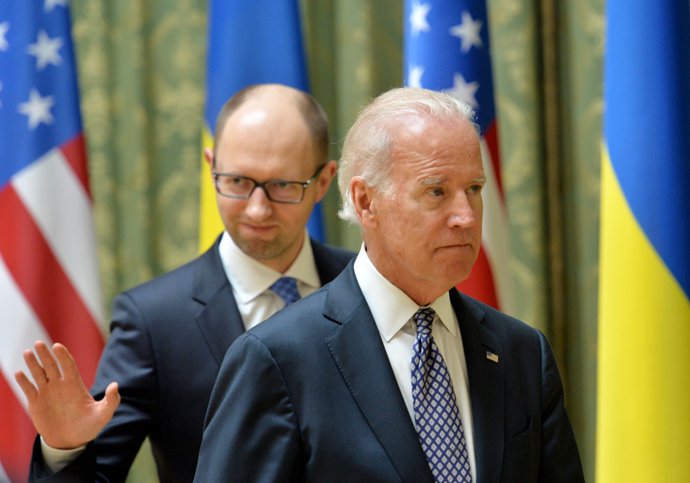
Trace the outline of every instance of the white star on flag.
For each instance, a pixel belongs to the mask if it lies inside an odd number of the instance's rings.
[[[8,32],[9,28],[10,27],[9,22],[3,22],[1,23],[0,24],[0,50],[4,51],[8,50],[9,46],[9,44],[6,39],[6,33]]]
[[[454,84],[452,88],[445,91],[448,93],[470,105],[472,108],[477,109],[479,105],[476,99],[475,95],[480,86],[478,82],[475,81],[467,83],[461,73],[454,73]]]
[[[421,31],[426,32],[430,31],[430,27],[427,21],[426,17],[431,7],[428,3],[421,4],[415,0],[412,5],[412,10],[409,19],[412,29],[412,36],[418,36]]]
[[[463,11],[462,16],[462,24],[450,28],[450,34],[459,38],[462,40],[461,47],[462,52],[467,53],[473,45],[478,48],[483,45],[480,35],[480,31],[483,23],[481,20],[473,20],[469,12],[467,11]]]
[[[411,87],[421,88],[422,86],[421,82],[421,78],[424,72],[424,67],[416,65],[411,67],[408,78],[408,86]]]
[[[46,67],[48,63],[58,66],[61,62],[62,58],[58,52],[64,43],[61,37],[56,37],[52,39],[48,36],[44,29],[38,32],[37,42],[28,46],[27,53],[36,57],[37,59],[37,70],[41,71]]]
[[[30,91],[30,97],[28,102],[22,103],[19,106],[18,112],[28,116],[28,125],[29,129],[33,130],[41,123],[48,124],[52,124],[54,119],[50,111],[55,102],[53,96],[41,97],[40,93],[35,88]]]
[[[68,0],[45,0],[44,9],[44,11],[48,12],[52,11],[55,6],[62,6],[67,7],[68,5]]]

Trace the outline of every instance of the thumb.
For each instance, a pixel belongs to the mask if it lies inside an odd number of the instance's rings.
[[[104,412],[108,415],[108,419],[112,418],[112,414],[113,415],[121,400],[121,397],[118,391],[118,387],[119,387],[117,382],[111,382],[108,386],[105,392],[104,398],[101,402],[103,405]]]

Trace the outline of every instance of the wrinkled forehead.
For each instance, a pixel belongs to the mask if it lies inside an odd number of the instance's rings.
[[[455,149],[469,152],[480,149],[480,138],[471,122],[459,116],[455,117],[450,116],[442,118],[415,115],[413,116],[406,116],[391,120],[389,130],[392,150],[401,148],[425,150],[432,149]]]
[[[473,179],[482,179],[484,175],[480,143],[476,133],[470,123],[461,119],[448,122],[431,122],[421,121],[401,124],[402,126],[392,138],[390,153],[390,163],[392,172],[401,170],[408,166],[410,170],[407,174],[416,177],[425,175],[417,173],[418,168],[423,173],[429,173],[430,180],[434,180],[440,176],[451,176],[453,172],[462,173],[462,178]]]

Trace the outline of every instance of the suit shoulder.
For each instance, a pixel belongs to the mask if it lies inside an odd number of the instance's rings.
[[[498,329],[505,334],[532,338],[537,337],[541,334],[540,330],[530,326],[524,322],[463,293],[459,293],[463,303],[473,315],[479,319],[484,319],[484,323],[492,328]]]
[[[351,260],[356,256],[356,252],[351,251],[343,248],[319,242],[311,238],[312,249],[315,259],[326,258],[332,262],[341,266],[344,268],[347,264]]]
[[[172,270],[124,291],[122,294],[137,299],[141,297],[150,297],[152,294],[179,290],[182,286],[191,285],[195,265],[199,263],[199,258],[198,258]]]
[[[326,244],[323,244],[324,249],[328,251],[332,255],[337,258],[343,261],[348,262],[356,256],[356,252],[339,247]]]
[[[211,286],[216,287],[221,285],[227,281],[218,252],[218,241],[211,248],[199,256],[183,265],[127,290],[122,293],[134,298],[154,296],[159,293],[168,292],[168,299],[179,293],[191,293],[195,289]]]
[[[138,310],[146,313],[153,317],[157,313],[169,315],[182,310],[186,311],[198,305],[192,301],[199,297],[210,299],[214,293],[222,289],[228,282],[217,254],[210,250],[195,259],[175,269],[125,291],[118,295],[113,302],[114,312],[117,307],[134,307]]]
[[[322,287],[317,291],[281,310],[260,324],[252,328],[248,332],[265,342],[268,346],[275,344],[282,345],[293,342],[301,346],[312,340],[324,338],[338,326],[322,314],[327,294],[327,287]]]

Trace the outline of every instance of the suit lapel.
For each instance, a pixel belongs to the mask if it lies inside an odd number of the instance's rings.
[[[219,367],[227,350],[234,340],[244,332],[244,326],[233,295],[231,287],[224,272],[218,249],[220,236],[214,245],[198,259],[194,274],[194,293],[193,297],[201,306],[200,310],[196,316],[197,323]]]
[[[468,374],[473,417],[475,457],[476,461],[477,479],[482,482],[497,482],[499,478],[503,452],[504,436],[505,403],[504,382],[506,361],[502,357],[502,348],[499,338],[482,323],[484,311],[468,297],[454,289],[450,291],[451,301],[460,325]],[[498,363],[487,358],[487,350],[498,356]]]
[[[342,325],[325,340],[333,358],[361,411],[403,480],[413,482],[433,481],[432,475],[398,386],[372,315],[356,281],[352,263],[329,286],[327,300],[324,309],[325,316]]]
[[[195,266],[193,299],[203,306],[195,318],[216,361],[220,366],[228,348],[245,330],[230,284],[223,268],[219,253],[220,235],[213,246],[198,259]],[[336,254],[314,240],[311,240],[316,267],[322,284],[328,283],[339,274],[346,261],[341,254],[337,260],[331,260]]]

